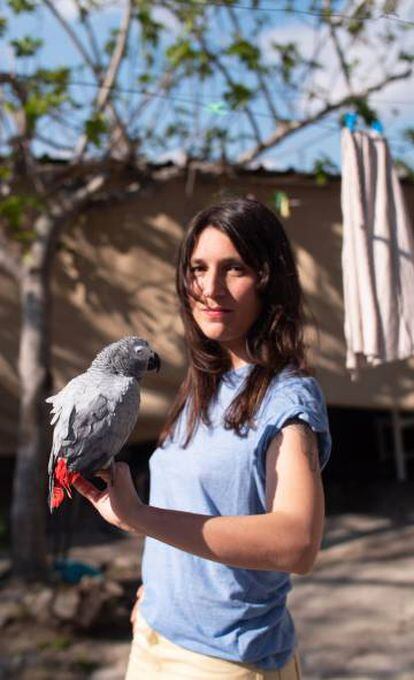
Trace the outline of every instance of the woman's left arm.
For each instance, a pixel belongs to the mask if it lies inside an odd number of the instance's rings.
[[[267,454],[266,467],[266,484],[267,512],[263,514],[242,516],[211,516],[144,505],[135,492],[128,466],[123,463],[116,463],[113,485],[105,472],[102,476],[108,484],[107,490],[101,492],[84,480],[79,480],[74,484],[78,491],[89,499],[106,520],[124,529],[140,535],[148,536],[195,555],[231,566],[249,569],[283,571],[303,574],[308,572],[313,564],[321,542],[324,514],[324,498],[319,468],[316,435],[306,424],[293,423],[285,426],[270,443]]]

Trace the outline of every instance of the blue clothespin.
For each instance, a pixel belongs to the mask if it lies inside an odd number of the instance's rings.
[[[374,120],[371,125],[371,129],[372,129],[380,134],[383,134],[384,130],[383,126],[381,122],[377,120]]]
[[[357,120],[358,117],[356,113],[346,113],[344,116],[344,122],[346,127],[352,132],[354,131],[356,126]]]

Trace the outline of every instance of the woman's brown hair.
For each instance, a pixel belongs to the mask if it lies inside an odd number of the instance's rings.
[[[191,284],[190,259],[199,235],[209,225],[228,235],[244,262],[258,274],[257,291],[262,300],[262,311],[249,330],[246,339],[246,347],[253,367],[246,380],[244,388],[236,396],[225,413],[224,428],[233,430],[242,437],[247,428],[254,427],[254,418],[273,377],[288,365],[298,374],[311,375],[305,356],[304,333],[304,300],[294,256],[282,224],[273,212],[259,201],[249,198],[233,198],[213,205],[195,215],[180,246],[176,274],[176,284],[188,353],[189,365],[186,376],[172,405],[158,442],[162,447],[168,435],[172,434],[178,419],[187,403],[187,432],[184,447],[188,445],[199,422],[210,424],[208,409],[223,374],[232,368],[229,357],[219,343],[206,337],[194,320],[190,305],[190,297],[195,297]]]

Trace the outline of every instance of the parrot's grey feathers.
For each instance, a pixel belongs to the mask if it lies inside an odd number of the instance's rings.
[[[52,450],[49,462],[49,474],[51,474],[57,457],[65,457],[70,472],[92,473],[101,467],[105,467],[119,451],[131,432],[137,419],[139,404],[139,391],[137,382],[132,378],[117,376],[99,376],[98,380],[91,380],[91,376],[83,374],[73,380],[50,400],[53,404],[53,417],[52,421],[55,425]]]
[[[160,370],[160,359],[146,341],[134,336],[128,336],[103,348],[95,358],[88,370],[70,381],[61,391],[45,400],[51,404],[51,423],[54,427],[53,442],[49,460],[48,470],[49,474],[50,508],[58,507],[63,498],[63,488],[69,493],[74,473],[90,475],[111,465],[114,458],[130,435],[137,419],[140,398],[139,383],[146,371]]]

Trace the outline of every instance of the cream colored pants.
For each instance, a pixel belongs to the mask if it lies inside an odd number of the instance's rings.
[[[185,678],[192,680],[301,680],[299,658],[297,652],[281,670],[264,671],[249,664],[239,663],[197,653],[178,646],[168,640],[152,629],[146,622],[138,611],[134,627],[134,633],[126,676],[124,680],[178,680]]]

